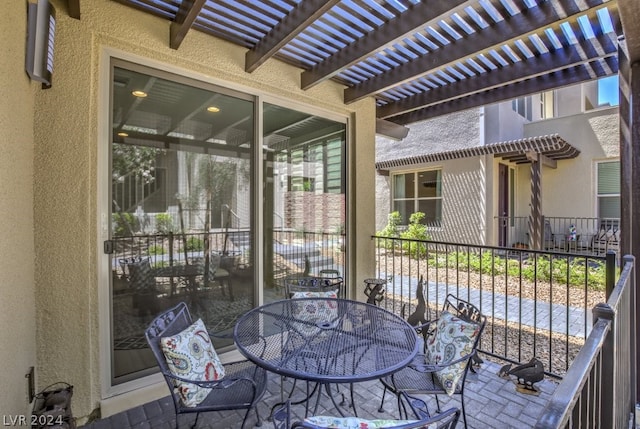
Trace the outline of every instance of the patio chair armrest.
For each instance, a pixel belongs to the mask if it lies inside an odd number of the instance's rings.
[[[470,353],[464,356],[446,363],[447,364],[429,364],[425,362],[416,362],[416,360],[409,365],[409,367],[419,372],[424,373],[430,373],[442,370],[447,368],[453,365],[470,360],[472,356],[477,352],[474,348]]]
[[[162,371],[163,375],[173,380],[185,382],[199,386],[204,388],[217,389],[225,389],[230,387],[238,383],[248,383],[252,385],[254,390],[254,392],[257,387],[257,383],[253,379],[246,377],[224,377],[221,379],[214,381],[199,381],[177,376],[169,372]]]

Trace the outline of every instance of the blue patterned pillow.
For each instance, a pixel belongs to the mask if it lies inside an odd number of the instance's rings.
[[[449,362],[456,360],[472,352],[475,339],[479,332],[479,325],[461,320],[445,310],[441,315],[436,325],[436,333],[427,341],[425,359],[427,364],[445,365]],[[458,382],[463,376],[467,361],[463,361],[435,372],[435,376],[448,395],[452,395],[455,391]]]
[[[197,381],[213,381],[222,379],[226,372],[214,348],[205,326],[200,318],[189,327],[174,336],[161,338],[161,346],[171,373],[179,377]],[[174,380],[176,390],[183,404],[188,407],[195,407],[205,399],[211,390],[192,383]]]

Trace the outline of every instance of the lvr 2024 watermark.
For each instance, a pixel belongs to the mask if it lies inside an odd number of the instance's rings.
[[[27,426],[44,427],[48,426],[61,425],[64,420],[62,415],[52,416],[54,415],[3,415],[2,422],[3,426],[8,427]]]

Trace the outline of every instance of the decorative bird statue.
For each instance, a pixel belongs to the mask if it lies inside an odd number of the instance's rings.
[[[511,375],[515,377],[516,388],[520,393],[533,394],[538,395],[541,391],[533,384],[544,379],[544,368],[543,363],[534,357],[528,363],[512,368],[511,364],[504,365],[499,371],[498,375],[503,378],[510,378]]]

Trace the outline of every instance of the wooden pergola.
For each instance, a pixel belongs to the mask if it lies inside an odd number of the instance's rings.
[[[246,48],[245,71],[251,73],[272,58],[301,67],[300,88],[307,89],[331,79],[345,84],[344,103],[350,103],[372,96],[377,104],[377,133],[401,139],[407,132],[405,125],[453,112],[512,99],[607,76],[618,74],[620,89],[621,224],[621,252],[640,256],[640,224],[633,221],[640,211],[640,188],[632,185],[640,182],[640,0],[433,0],[420,2],[380,0],[235,0],[114,0],[119,3],[162,17],[171,22],[166,35],[167,45],[176,50],[190,31],[200,31]],[[67,14],[81,20],[81,0],[67,0]],[[634,304],[640,309],[640,294],[635,294]],[[640,320],[636,320],[636,332],[640,332]],[[539,165],[541,159],[534,159],[531,165]]]

